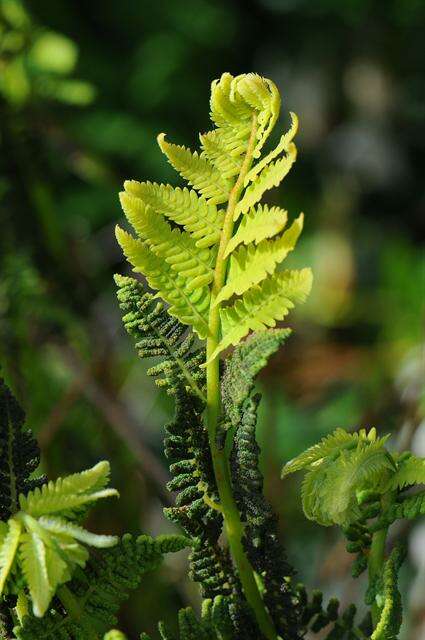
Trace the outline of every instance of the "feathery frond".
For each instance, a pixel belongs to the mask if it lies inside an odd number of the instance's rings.
[[[153,183],[148,181],[143,183],[133,180],[124,181],[124,192],[139,199],[154,212],[158,215],[162,215],[184,228],[194,239],[197,247],[204,248],[216,245],[219,241],[223,223],[224,211],[218,210],[215,205],[203,197],[198,196],[193,189],[174,187],[170,185]]]
[[[84,567],[89,554],[81,544],[99,547],[113,546],[117,541],[116,536],[102,536],[89,533],[80,526],[69,521],[76,508],[101,498],[118,494],[114,489],[103,489],[109,478],[109,463],[102,462],[91,469],[44,485],[31,491],[25,497],[22,493],[19,498],[21,509],[6,523],[7,531],[2,531],[0,553],[0,597],[8,586],[15,570],[19,569],[29,590],[34,615],[40,617],[44,615],[58,587],[69,580],[76,566]]]
[[[194,335],[187,330],[187,326],[180,324],[176,319],[169,316],[160,302],[156,300],[153,295],[146,291],[142,284],[133,278],[116,275],[115,280],[118,287],[117,295],[121,308],[124,313],[123,322],[126,329],[136,340],[136,348],[140,357],[160,359],[160,362],[148,370],[148,375],[155,377],[157,385],[161,387],[166,387],[168,393],[176,395],[183,386],[188,393],[193,393],[205,403],[205,374],[200,365],[204,359],[203,350],[194,348]]]
[[[419,484],[425,484],[425,458],[420,458],[411,454],[409,457],[404,457],[401,461],[397,463],[397,471],[392,476],[389,483],[389,489],[402,489],[408,486],[411,486]]]
[[[210,292],[207,286],[193,289],[187,279],[182,277],[164,260],[153,253],[148,245],[130,235],[118,227],[116,233],[118,241],[128,259],[135,267],[135,271],[141,273],[145,276],[150,287],[157,290],[160,296],[169,304],[168,311],[171,315],[177,318],[184,324],[191,325],[200,338],[204,338],[209,334],[208,323],[208,311],[210,303]]]
[[[222,396],[224,408],[225,419],[231,426],[236,426],[240,423],[242,416],[242,406],[251,393],[254,387],[254,382],[257,375],[266,365],[268,360],[280,347],[291,333],[291,329],[270,329],[254,333],[236,347],[232,355],[226,362],[222,380]]]
[[[215,358],[218,354],[230,345],[237,345],[243,337],[251,331],[261,331],[268,327],[274,327],[277,321],[283,319],[295,305],[296,302],[303,302],[310,291],[312,283],[312,275],[309,269],[301,270],[288,270],[274,275],[249,289],[246,293],[231,306],[223,308],[220,312],[222,323],[222,336],[221,341],[212,355],[211,359]]]
[[[271,241],[265,239],[257,245],[243,246],[231,255],[229,272],[226,283],[218,295],[213,301],[213,307],[228,300],[234,295],[243,295],[246,291],[266,278],[268,274],[273,274],[277,265],[282,262],[289,252],[293,250],[302,230],[303,222],[303,215],[294,221],[289,229],[282,234],[278,239]]]
[[[257,245],[263,240],[273,237],[282,231],[286,224],[287,220],[287,212],[277,207],[271,207],[259,205],[257,208],[253,208],[243,217],[239,226],[236,232],[227,245],[224,255],[225,259],[233,250],[242,243],[246,245],[253,243]]]
[[[243,74],[235,77],[227,72],[211,86],[211,117],[215,128],[199,136],[202,150],[193,152],[182,146],[166,142],[164,133],[158,136],[159,145],[171,164],[194,189],[189,190],[148,182],[126,181],[120,197],[123,210],[139,236],[135,238],[117,228],[117,239],[135,271],[144,274],[148,283],[169,306],[168,312],[183,323],[191,326],[201,339],[211,338],[209,319],[212,305],[219,306],[237,295],[234,306],[221,310],[221,347],[214,351],[213,359],[227,346],[236,344],[251,330],[271,326],[284,317],[295,302],[304,300],[311,286],[311,274],[305,270],[280,277],[275,273],[278,265],[294,247],[302,228],[302,215],[285,231],[287,212],[276,207],[257,205],[265,191],[279,184],[295,161],[296,149],[293,141],[298,125],[296,114],[291,114],[292,123],[275,148],[261,157],[263,148],[278,118],[281,98],[274,83],[255,74]],[[214,280],[223,260],[227,260],[231,255],[231,263],[220,291],[215,290],[213,300],[211,294]],[[243,328],[226,335],[234,321]],[[241,214],[245,214],[238,227],[231,228]],[[254,303],[258,296],[260,305],[265,311],[264,316]],[[284,287],[277,300],[277,285]],[[297,282],[300,290],[289,294]],[[264,291],[257,288],[264,283]],[[165,219],[172,221],[172,228]]]
[[[371,640],[397,640],[402,621],[402,605],[401,596],[398,587],[398,573],[406,554],[406,549],[402,546],[396,546],[393,550],[384,567],[382,591],[379,595],[383,601],[383,605],[380,619],[371,637]]]
[[[86,640],[86,638],[98,638],[117,623],[116,613],[123,600],[127,598],[130,591],[138,588],[145,574],[159,567],[165,554],[178,551],[189,545],[190,541],[182,536],[160,536],[155,539],[145,534],[135,538],[127,533],[113,548],[101,551],[94,557],[89,559],[83,571],[76,571],[72,579],[66,586],[66,593],[61,594],[62,605],[55,602],[46,615],[41,619],[31,616],[25,617],[22,624],[13,629],[17,640]]]

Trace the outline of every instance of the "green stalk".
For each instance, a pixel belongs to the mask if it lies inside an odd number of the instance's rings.
[[[272,621],[260,594],[253,569],[246,555],[242,542],[244,528],[233,496],[229,471],[225,450],[217,445],[217,428],[220,415],[221,399],[219,369],[219,360],[217,357],[207,365],[207,421],[210,446],[215,476],[218,489],[228,542],[242,585],[245,596],[255,615],[260,630],[268,640],[277,640],[277,634]],[[252,165],[257,129],[257,121],[254,115],[247,151],[237,180],[230,194],[218,251],[212,290],[212,303],[225,283],[227,264],[224,253],[233,232],[233,217],[246,175]],[[207,340],[207,359],[208,361],[218,345],[220,337],[220,304],[210,308],[209,319],[209,336]]]

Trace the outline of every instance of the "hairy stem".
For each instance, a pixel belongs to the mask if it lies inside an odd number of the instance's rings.
[[[253,569],[243,547],[242,540],[244,529],[233,495],[228,464],[225,452],[217,443],[217,430],[220,413],[221,400],[219,366],[219,359],[217,357],[207,365],[207,419],[209,440],[214,470],[221,503],[227,537],[232,555],[240,578],[245,596],[254,613],[261,632],[269,640],[276,640],[277,636],[274,626],[260,594]],[[230,194],[218,251],[212,290],[212,303],[225,283],[227,264],[224,254],[228,243],[232,236],[234,223],[233,218],[235,208],[242,190],[245,177],[252,163],[257,129],[257,121],[254,115],[247,151],[237,180]],[[218,345],[220,337],[220,304],[210,308],[209,321],[210,336],[207,340],[207,359],[208,361]]]

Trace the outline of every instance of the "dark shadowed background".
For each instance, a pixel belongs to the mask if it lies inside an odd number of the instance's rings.
[[[262,375],[260,383],[264,394],[260,432],[268,495],[280,517],[281,536],[304,581],[344,600],[361,603],[362,581],[350,581],[350,558],[335,530],[320,528],[303,518],[299,497],[299,478],[279,482],[280,465],[336,427],[376,426],[381,433],[393,432],[392,445],[425,454],[423,327],[424,259],[421,230],[424,220],[424,56],[425,6],[420,0],[261,0],[240,2],[199,0],[121,1],[0,0],[0,359],[4,374],[26,409],[29,424],[37,433],[43,453],[43,467],[52,477],[85,468],[104,456],[112,461],[113,483],[121,492],[121,500],[96,507],[90,527],[104,532],[145,531],[154,534],[172,529],[162,516],[162,506],[171,498],[163,487],[168,475],[161,448],[163,425],[171,416],[172,404],[145,375],[146,365],[137,360],[132,343],[122,327],[112,279],[113,272],[127,272],[114,238],[114,224],[122,220],[117,194],[125,178],[177,181],[156,145],[156,134],[164,130],[176,142],[195,145],[197,132],[208,129],[209,82],[226,70],[236,74],[253,70],[276,81],[284,99],[280,127],[288,125],[288,109],[300,117],[297,163],[280,188],[267,197],[288,209],[291,216],[306,212],[306,229],[292,263],[314,267],[314,294],[290,321],[295,334]],[[167,562],[122,609],[121,626],[134,639],[141,630],[151,631],[160,618],[172,621],[179,606],[197,603],[197,589],[185,578],[185,557],[181,553]],[[402,577],[407,616],[403,638],[423,638],[425,633],[425,522],[409,529],[409,563]]]

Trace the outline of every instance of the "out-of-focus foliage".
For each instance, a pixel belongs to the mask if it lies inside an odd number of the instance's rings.
[[[112,233],[120,210],[116,197],[124,177],[165,182],[173,178],[155,144],[156,131],[167,131],[175,142],[196,145],[192,131],[207,129],[204,106],[210,92],[209,81],[228,69],[234,74],[254,71],[274,79],[284,97],[283,111],[295,111],[299,117],[297,169],[267,203],[309,213],[303,241],[290,267],[311,266],[316,276],[311,298],[298,317],[297,330],[262,375],[264,398],[261,411],[262,455],[269,498],[281,515],[280,534],[301,573],[300,578],[352,602],[357,594],[348,592],[350,558],[331,530],[324,532],[303,517],[299,505],[297,479],[278,482],[280,465],[338,427],[377,426],[381,433],[396,433],[388,446],[425,454],[423,378],[423,305],[424,261],[419,239],[423,222],[424,86],[421,68],[425,11],[420,1],[255,0],[230,2],[205,0],[167,1],[156,3],[38,0],[34,2],[0,1],[0,360],[7,378],[29,412],[27,417],[39,440],[52,477],[81,470],[101,458],[111,458],[115,485],[123,496],[113,509],[101,505],[89,529],[121,532],[143,528],[154,534],[164,529],[160,503],[167,500],[160,483],[167,478],[160,444],[171,403],[159,397],[122,329],[111,274],[124,268]],[[119,626],[132,637],[143,627],[150,633],[156,619],[174,620],[178,607],[196,604],[196,595],[173,559],[151,580],[150,588],[128,602]],[[410,571],[401,576],[401,596],[412,604],[404,628],[405,638],[419,635],[424,603],[423,525],[418,524],[410,535]]]

